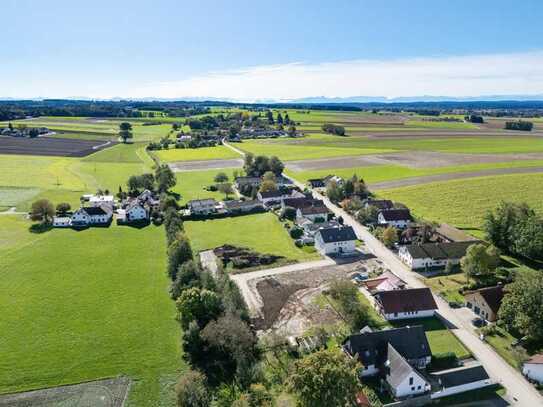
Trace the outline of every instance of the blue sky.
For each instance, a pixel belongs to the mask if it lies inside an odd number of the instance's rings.
[[[424,94],[457,95],[542,93],[543,29],[543,1],[516,2],[496,0],[458,1],[288,1],[261,2],[247,1],[96,0],[91,2],[56,0],[3,0],[0,39],[3,62],[0,66],[0,96],[17,97],[49,96],[132,97],[153,96],[162,97],[207,96],[243,99],[362,95],[406,96]],[[400,84],[405,81],[421,84],[410,89]],[[505,76],[491,64],[503,65]],[[452,79],[461,79],[466,86],[460,86]]]

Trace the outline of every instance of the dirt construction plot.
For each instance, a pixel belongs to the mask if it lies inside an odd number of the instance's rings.
[[[49,156],[78,157],[83,157],[103,149],[113,146],[117,142],[105,142],[102,140],[90,140],[70,139],[46,137],[30,138],[22,138],[0,136],[0,154],[36,155]]]
[[[123,407],[130,384],[130,379],[123,377],[118,378],[109,379],[39,390],[0,396],[0,407],[27,407],[31,406],[50,407]]]
[[[427,151],[408,151],[404,152],[371,155],[313,160],[297,161],[287,163],[287,167],[294,171],[306,171],[326,169],[360,167],[379,165],[398,165],[413,168],[429,168],[448,167],[461,165],[508,162],[527,160],[543,160],[543,153],[501,154],[475,154],[443,153]]]
[[[174,162],[168,164],[171,169],[175,172],[196,171],[216,169],[235,168],[240,168],[243,164],[243,159],[223,159],[221,160],[212,160],[194,161]]]

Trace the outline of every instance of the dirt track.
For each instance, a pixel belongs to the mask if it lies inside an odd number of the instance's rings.
[[[108,148],[118,143],[115,142],[106,142],[103,140],[90,140],[70,139],[46,137],[31,138],[15,137],[10,137],[0,136],[0,154],[38,155],[47,156],[82,157],[86,156],[103,149]]]
[[[505,168],[476,171],[457,173],[451,173],[428,176],[416,177],[370,184],[369,187],[372,190],[378,190],[391,189],[429,183],[452,180],[497,175],[532,173],[543,173],[543,167],[529,167],[525,168]]]

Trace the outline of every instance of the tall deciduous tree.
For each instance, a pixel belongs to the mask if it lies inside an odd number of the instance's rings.
[[[164,164],[158,166],[155,171],[155,179],[157,186],[157,188],[160,193],[168,191],[171,188],[176,185],[177,180],[175,175],[168,165]]]
[[[44,224],[47,224],[51,222],[52,218],[55,214],[55,209],[53,205],[49,200],[45,199],[41,199],[32,203],[31,209],[30,216],[33,221],[39,221]]]
[[[218,317],[221,311],[221,301],[215,292],[210,291],[210,290],[195,287],[184,290],[176,301],[176,305],[180,313],[180,319],[183,329],[187,329],[191,321],[195,321],[200,327],[204,327],[210,321]]]
[[[354,405],[354,399],[360,388],[358,373],[359,366],[355,359],[350,359],[340,351],[334,350],[321,350],[303,358],[295,364],[293,373],[288,378],[288,388],[297,395],[300,406],[305,407],[340,406]]]
[[[119,126],[119,137],[124,141],[122,142],[126,143],[128,139],[132,139],[133,138],[132,129],[132,125],[128,122],[121,122]]]
[[[189,240],[184,234],[178,233],[176,239],[169,245],[168,250],[168,274],[173,281],[176,278],[179,266],[185,262],[193,259],[193,256]]]

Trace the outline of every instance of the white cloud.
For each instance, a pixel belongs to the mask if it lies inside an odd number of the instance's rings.
[[[252,101],[262,99],[286,100],[314,96],[337,97],[362,96],[384,96],[389,97],[430,95],[455,97],[468,96],[531,94],[543,94],[543,51],[536,52],[469,56],[420,58],[389,60],[358,60],[318,64],[296,63],[266,66],[258,66],[223,72],[212,72],[177,81],[149,83],[142,87],[133,88],[122,96],[133,97],[187,98],[194,97],[206,97],[229,98],[242,101]]]

